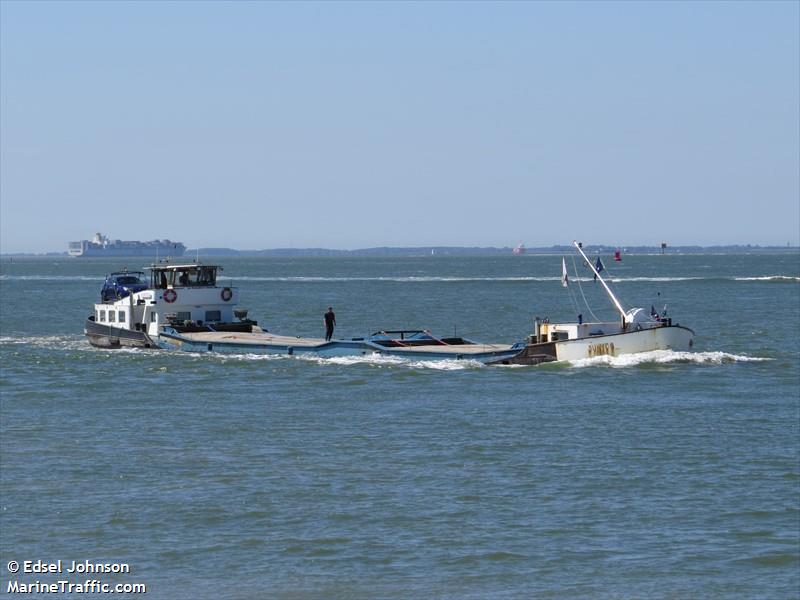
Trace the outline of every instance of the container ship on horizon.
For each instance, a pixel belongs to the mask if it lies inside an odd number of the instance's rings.
[[[69,242],[68,249],[68,255],[75,257],[150,257],[154,258],[183,256],[187,246],[180,242],[174,242],[168,239],[147,241],[130,241],[112,240],[100,233],[96,233],[93,239],[73,242]]]

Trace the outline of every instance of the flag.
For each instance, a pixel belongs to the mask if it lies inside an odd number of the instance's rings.
[[[597,273],[601,272],[604,268],[604,267],[599,256],[598,256],[596,260],[595,267],[594,267],[596,272],[594,276],[595,282],[597,279]]]
[[[565,260],[562,256],[562,276],[561,280],[563,288],[564,287],[568,287],[568,276],[565,261]]]

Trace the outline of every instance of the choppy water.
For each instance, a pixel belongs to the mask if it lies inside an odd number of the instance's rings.
[[[124,265],[96,260],[4,259],[0,276],[0,425],[0,583],[6,592],[8,560],[127,562],[133,574],[103,577],[110,581],[145,582],[153,598],[798,598],[800,588],[800,256],[626,256],[620,265],[607,264],[620,295],[628,305],[667,305],[673,319],[697,331],[695,353],[669,352],[526,367],[485,367],[473,362],[415,362],[394,358],[307,359],[283,357],[171,354],[155,351],[102,351],[87,346],[81,330],[105,274]],[[322,313],[329,304],[337,310],[337,336],[360,336],[378,329],[421,326],[482,341],[511,342],[525,338],[534,315],[571,320],[575,314],[560,283],[560,257],[434,257],[381,259],[227,259],[222,261],[254,317],[277,333],[322,336]],[[598,316],[614,317],[587,275],[581,285]],[[54,582],[48,574],[17,579]]]

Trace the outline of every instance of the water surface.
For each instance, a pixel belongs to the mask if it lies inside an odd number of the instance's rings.
[[[0,426],[0,569],[5,592],[7,560],[89,560],[131,563],[133,574],[108,581],[144,581],[155,598],[577,598],[797,598],[800,587],[800,263],[797,254],[629,256],[607,268],[626,305],[667,307],[673,319],[697,331],[695,350],[522,367],[486,367],[467,361],[423,362],[371,357],[330,359],[174,354],[157,351],[108,351],[91,348],[82,337],[82,324],[99,294],[104,274],[126,265],[102,260],[25,259],[3,262],[0,274]],[[380,329],[418,327],[493,343],[524,340],[535,316],[573,320],[576,310],[560,283],[560,256],[452,257],[436,255],[411,258],[226,259],[221,262],[253,318],[277,333],[321,337],[326,306],[336,309],[339,337],[361,336]],[[597,285],[581,270],[583,292],[598,317],[616,319]]]

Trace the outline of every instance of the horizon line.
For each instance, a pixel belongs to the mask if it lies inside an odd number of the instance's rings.
[[[515,246],[487,246],[471,245],[464,246],[428,245],[418,246],[375,246],[356,248],[333,248],[318,246],[296,247],[288,246],[256,249],[236,248],[225,246],[199,246],[191,248],[187,247],[184,256],[192,252],[204,251],[250,253],[281,252],[318,252],[351,253],[380,250],[397,251],[465,250],[502,252],[514,250]],[[673,251],[684,249],[699,249],[708,250],[726,248],[740,249],[785,250],[800,249],[800,245],[793,245],[789,241],[785,245],[769,244],[733,243],[706,245],[700,244],[662,245],[634,244],[610,244],[596,243],[586,244],[586,248],[627,250],[632,249],[640,250]],[[69,256],[68,251],[10,251],[0,252],[0,256]],[[548,246],[523,246],[525,251],[533,253],[571,248],[571,244],[555,244]]]

